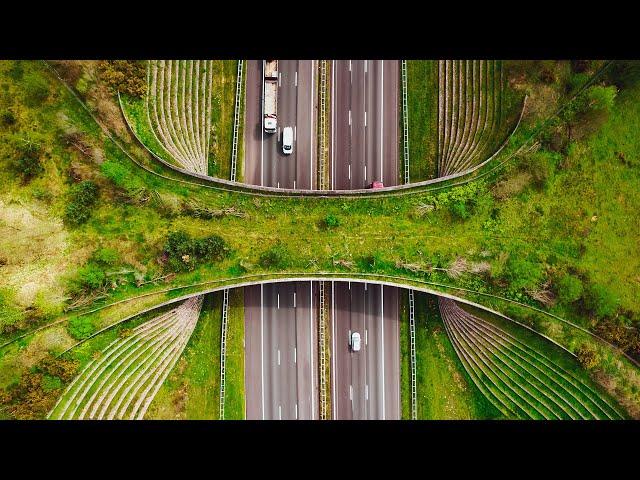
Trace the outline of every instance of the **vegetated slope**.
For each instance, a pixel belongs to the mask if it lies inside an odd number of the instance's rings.
[[[540,352],[526,345],[506,332],[463,310],[452,300],[440,298],[440,308],[443,321],[456,351],[465,368],[478,387],[496,407],[507,417],[529,419],[622,419],[621,415],[595,391]]]
[[[211,126],[212,82],[213,69],[212,61],[188,60],[160,61],[149,61],[148,74],[147,114],[156,140],[180,166],[194,173],[207,174]]]
[[[438,176],[445,176],[465,171],[487,160],[504,140],[499,134],[506,120],[503,103],[505,84],[502,62],[495,60],[440,60],[438,64]]]
[[[50,414],[52,419],[142,419],[158,390],[182,353],[194,329],[200,314],[203,296],[197,296],[189,299],[176,308],[135,328],[129,336],[117,339],[105,348],[97,358],[90,362],[64,393]]]

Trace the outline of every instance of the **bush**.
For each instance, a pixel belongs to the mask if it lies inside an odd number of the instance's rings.
[[[130,60],[110,60],[99,62],[98,71],[100,79],[115,92],[119,92],[136,97],[142,97],[146,92],[146,67],[144,61]]]
[[[586,344],[582,344],[578,349],[576,353],[578,361],[583,367],[590,370],[596,367],[599,363],[599,357],[597,353],[593,348]]]
[[[608,86],[594,85],[588,89],[586,93],[587,105],[590,109],[598,111],[605,111],[610,112],[614,105],[617,94],[617,90],[615,86]]]
[[[183,231],[177,231],[169,234],[163,250],[167,258],[167,263],[170,269],[174,271],[188,271],[193,270],[198,262],[215,262],[221,260],[229,255],[230,249],[223,238],[217,235],[208,236],[202,239],[193,239],[190,235]]]
[[[531,257],[525,258],[517,254],[511,253],[505,265],[505,269],[502,276],[509,282],[512,290],[531,289],[537,286],[543,281],[544,275],[543,265]]]
[[[17,120],[16,119],[15,115],[10,110],[6,110],[1,113],[0,114],[0,124],[5,127],[9,127],[15,125]]]
[[[24,77],[22,81],[23,90],[25,93],[24,104],[32,108],[40,106],[48,99],[50,92],[49,85],[45,78],[43,78],[38,72],[31,72],[23,76]]]
[[[340,222],[339,218],[332,214],[327,214],[323,221],[323,225],[325,229],[332,229],[336,228],[340,226]]]
[[[453,217],[461,220],[465,220],[470,217],[470,213],[467,207],[466,203],[460,201],[456,201],[449,204],[449,210]]]
[[[79,268],[74,276],[68,282],[67,287],[71,294],[77,294],[89,292],[93,290],[100,289],[106,285],[106,274],[98,264],[90,262],[84,266]]]
[[[285,246],[279,242],[261,254],[259,260],[259,264],[264,268],[274,268],[283,269],[287,267],[290,259],[289,253]]]
[[[96,331],[92,318],[85,316],[73,318],[69,321],[67,328],[68,332],[73,338],[77,340],[81,340],[86,338]]]
[[[582,281],[578,278],[569,274],[562,276],[557,283],[557,292],[559,299],[562,303],[567,304],[577,301],[582,297],[583,291],[583,286]]]
[[[16,135],[11,135],[9,139],[13,152],[13,158],[10,165],[15,174],[19,176],[24,184],[26,183],[44,171],[40,158],[42,149],[41,144],[37,136],[28,135],[24,137]]]
[[[65,223],[72,226],[77,226],[83,224],[90,218],[92,207],[96,204],[98,197],[98,187],[93,181],[84,181],[73,186],[70,191],[69,196],[69,202],[65,210],[64,219]]]
[[[592,314],[599,318],[611,316],[616,312],[620,300],[612,294],[605,286],[598,284],[593,284],[585,291],[583,298],[585,308]]]
[[[92,260],[101,265],[108,266],[113,266],[119,262],[119,254],[117,250],[110,248],[100,248],[94,252],[92,256]]]

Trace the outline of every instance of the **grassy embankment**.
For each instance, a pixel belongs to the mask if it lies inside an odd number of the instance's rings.
[[[230,166],[233,136],[233,126],[237,69],[237,60],[213,60],[212,110],[212,120],[211,143],[209,155],[209,175],[225,179],[230,179]],[[175,163],[154,136],[148,121],[145,100],[137,98],[122,95],[122,102],[135,133],[148,148],[163,159],[171,163]],[[243,153],[242,138],[243,126],[241,121],[238,151],[238,168],[237,175],[242,176],[241,161]],[[244,110],[244,101],[240,103]]]

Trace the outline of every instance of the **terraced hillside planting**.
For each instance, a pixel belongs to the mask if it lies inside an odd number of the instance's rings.
[[[445,176],[464,171],[478,164],[491,154],[490,150],[495,147],[497,130],[503,118],[502,105],[502,96],[504,89],[502,62],[494,60],[440,60],[438,64],[438,176]]]
[[[528,346],[502,330],[460,308],[455,301],[440,297],[440,309],[445,326],[456,351],[466,370],[476,385],[495,406],[507,417],[527,419],[619,419],[624,418],[601,395],[563,368],[554,363],[542,353]]]
[[[155,139],[162,147],[180,166],[189,171],[206,175],[208,170],[208,154],[210,145],[213,61],[187,60],[168,61],[149,61],[148,74],[147,114]]]
[[[189,299],[174,309],[140,325],[133,330],[130,335],[118,338],[105,348],[80,374],[70,385],[50,413],[50,418],[57,419],[142,419],[159,389],[182,353],[197,323],[202,305],[203,296],[196,296]]]

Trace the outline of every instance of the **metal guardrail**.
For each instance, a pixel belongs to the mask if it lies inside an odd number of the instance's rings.
[[[320,384],[320,420],[327,420],[327,402],[326,389],[327,385],[326,370],[326,321],[327,317],[326,302],[325,281],[319,282],[320,288],[319,297],[320,295],[319,330],[320,359],[319,363],[320,373],[319,371]]]
[[[410,353],[411,375],[411,416],[412,420],[417,420],[417,396],[416,373],[416,358],[415,335],[415,311],[414,290],[409,288],[409,315],[410,337]]]
[[[319,190],[326,190],[327,158],[326,131],[327,132],[326,126],[327,96],[327,60],[320,60],[320,115],[319,128],[320,132],[319,151],[318,159],[320,164],[319,173]]]
[[[228,320],[229,288],[225,288],[223,292],[222,319],[221,347],[220,366],[220,396],[219,419],[223,421],[224,417],[225,391],[225,377],[226,355],[227,326]]]
[[[408,112],[407,76],[407,65],[406,60],[402,60],[401,63],[402,91],[402,107],[403,129],[403,148],[404,184],[410,184],[409,159],[409,145]]]
[[[233,137],[232,150],[231,167],[230,180],[236,182],[237,162],[238,142],[241,105],[240,105],[242,96],[243,76],[243,70],[244,60],[238,60],[236,88],[235,101]]]

